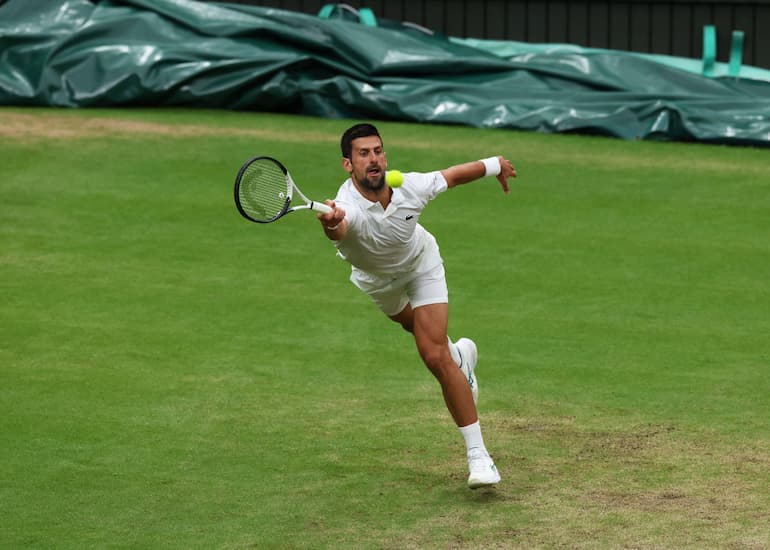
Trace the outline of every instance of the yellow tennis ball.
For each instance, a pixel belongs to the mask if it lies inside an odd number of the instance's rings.
[[[404,181],[404,177],[401,171],[395,170],[391,170],[386,172],[385,180],[388,185],[392,188],[397,188],[401,186]]]

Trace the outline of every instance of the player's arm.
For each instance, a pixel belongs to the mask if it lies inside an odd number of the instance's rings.
[[[510,161],[502,156],[497,156],[482,160],[470,162],[450,167],[443,170],[441,172],[447,182],[447,186],[450,188],[477,180],[485,176],[494,175],[500,183],[505,193],[509,193],[508,178],[517,176],[517,172]]]
[[[333,209],[331,213],[325,214],[319,213],[317,216],[327,237],[331,240],[337,241],[342,240],[347,232],[348,224],[345,211],[334,203],[332,200],[326,200],[325,203]]]

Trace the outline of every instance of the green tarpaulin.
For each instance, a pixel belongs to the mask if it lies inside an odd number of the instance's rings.
[[[646,57],[618,51],[534,48],[510,55],[483,42],[452,40],[397,24],[370,25],[266,8],[176,0],[50,0],[46,1],[8,0],[0,5],[0,105],[102,106],[183,106],[287,112],[326,117],[402,120],[543,131],[593,133],[625,138],[687,140],[767,146],[770,142],[770,82],[764,79],[712,78]]]

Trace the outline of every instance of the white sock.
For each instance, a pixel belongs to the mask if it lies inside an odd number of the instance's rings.
[[[448,346],[451,356],[454,361],[459,367],[461,364],[461,357],[456,345],[448,338]]]
[[[473,449],[480,449],[486,452],[486,449],[482,435],[479,421],[478,420],[474,423],[463,427],[458,427],[465,440],[467,452]]]

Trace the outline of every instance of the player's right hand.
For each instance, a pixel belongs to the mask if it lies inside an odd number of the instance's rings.
[[[328,230],[336,229],[341,225],[345,218],[345,211],[334,203],[334,201],[328,199],[323,202],[334,210],[329,213],[319,213],[317,216],[323,227]]]

